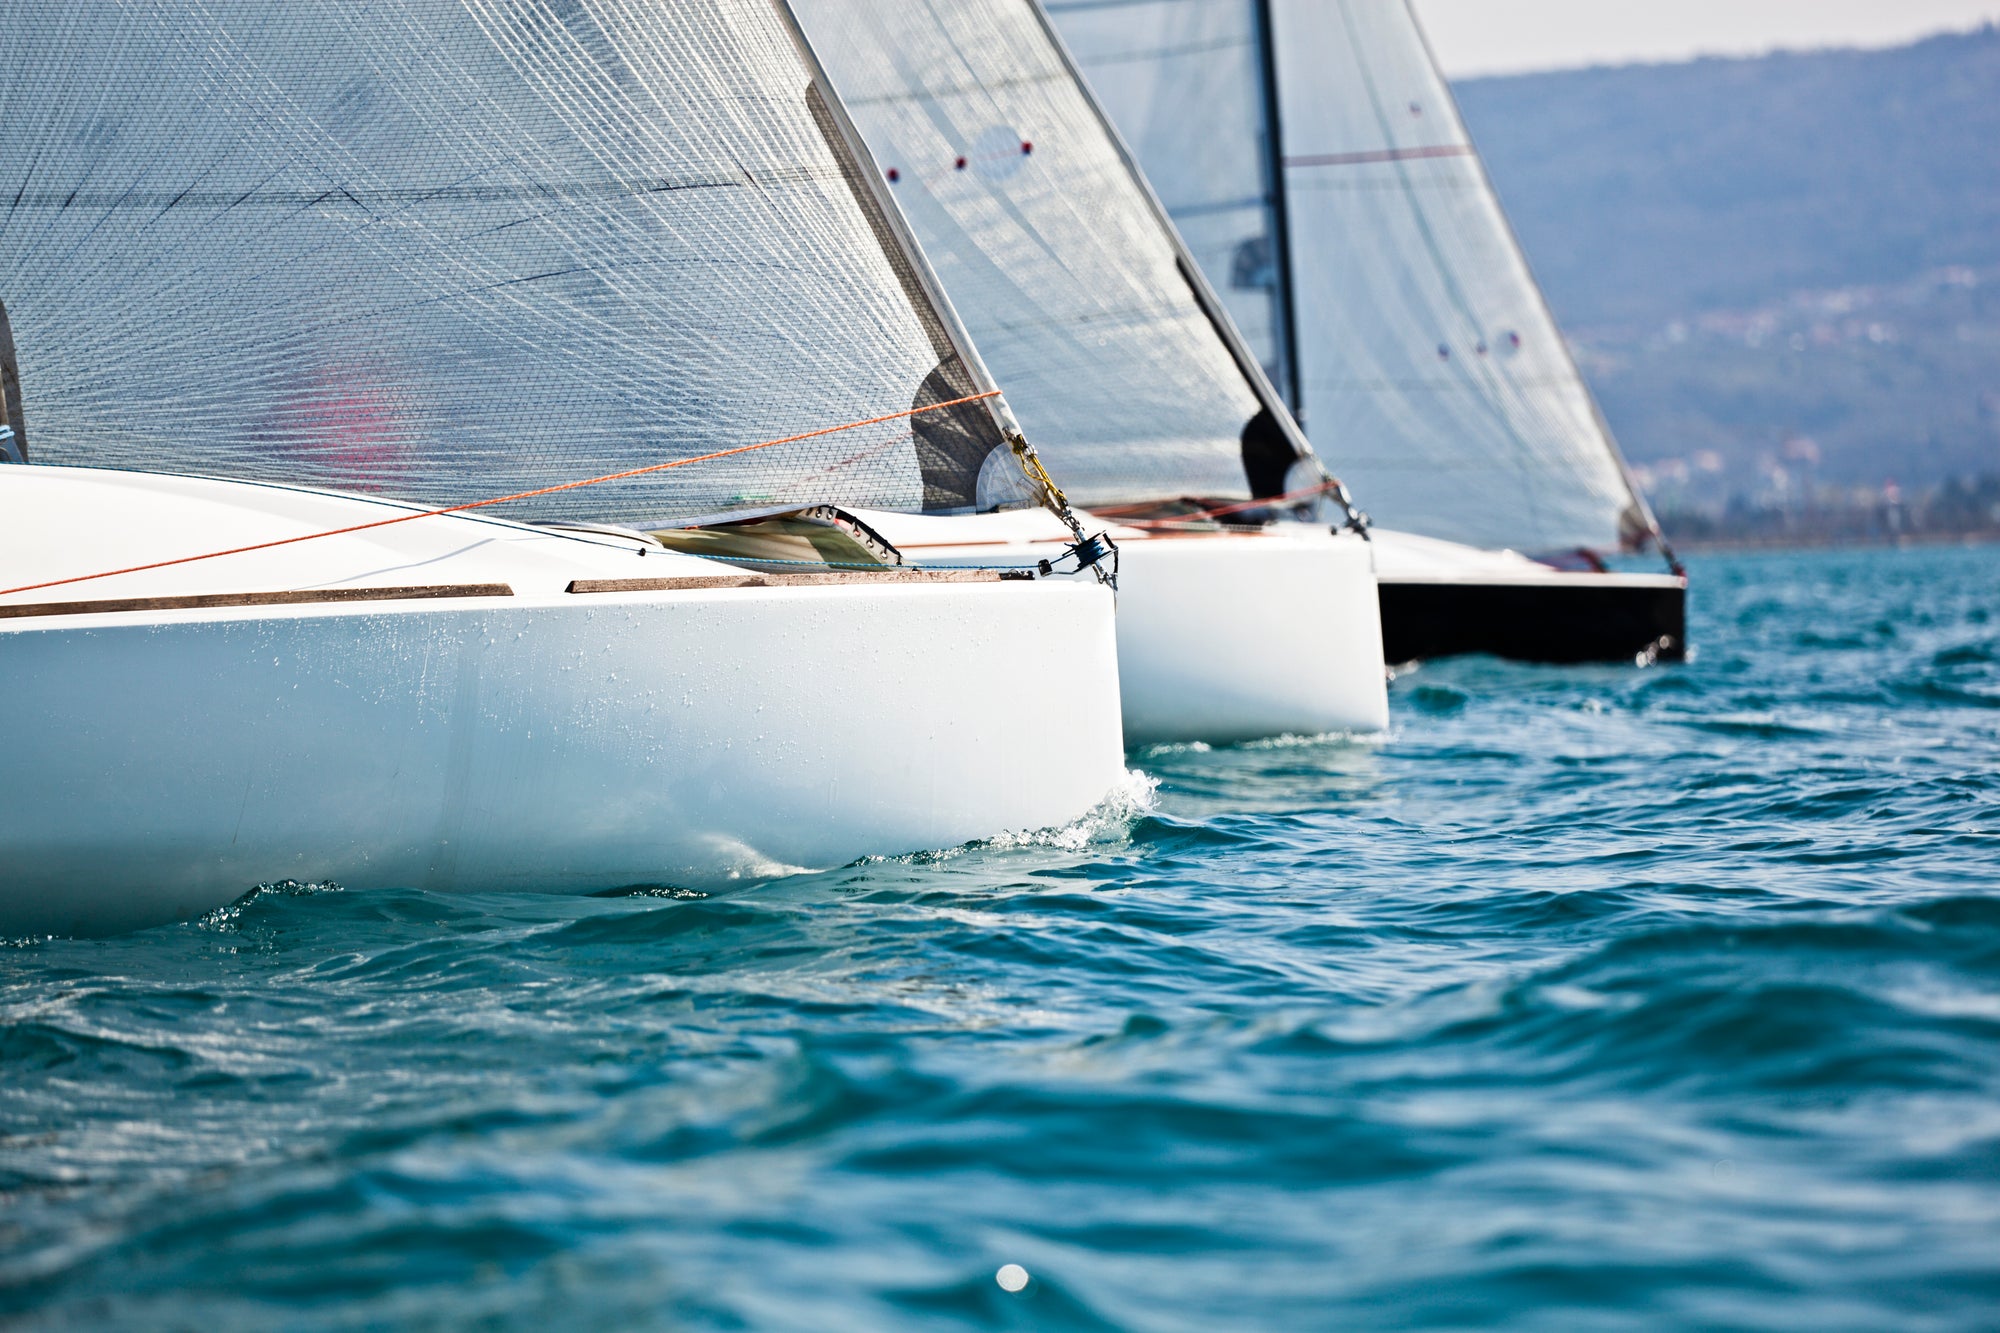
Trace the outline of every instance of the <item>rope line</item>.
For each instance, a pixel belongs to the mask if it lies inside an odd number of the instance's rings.
[[[1141,528],[1166,527],[1200,521],[1247,510],[1280,506],[1311,497],[1338,492],[1341,484],[1335,479],[1314,486],[1282,494],[1216,506],[1196,509],[1186,514],[1160,519],[1120,518],[1116,509],[1100,509],[1093,511],[1103,516],[1115,518],[1124,525]]]
[[[365,531],[507,503],[653,473],[811,439],[955,407],[998,396],[1001,390],[993,389],[959,398],[701,455],[550,486],[318,532],[112,570],[1,589],[0,597],[181,565]]]

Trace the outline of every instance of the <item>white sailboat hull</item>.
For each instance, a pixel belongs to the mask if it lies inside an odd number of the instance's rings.
[[[1382,635],[1371,547],[1363,539],[1313,525],[1287,523],[1268,529],[1164,535],[1113,526],[1120,553],[1117,640],[1125,739],[1128,746],[1180,742],[1230,743],[1276,736],[1379,731],[1389,724]],[[1065,543],[1040,513],[1023,512],[943,518],[868,514],[864,517],[910,557],[925,564],[997,563],[1056,557]],[[1091,532],[1102,525],[1083,515]]]
[[[1283,735],[1381,731],[1389,722],[1374,579],[1367,548],[1361,541],[1321,540],[1317,532],[1300,541],[1254,535],[1151,540],[1127,545],[1117,620],[1127,744],[1181,741],[1231,742]]]
[[[510,525],[429,519],[388,531],[450,551],[427,571],[442,586],[460,585],[472,566],[510,574],[514,595],[169,609],[90,612],[22,613],[57,593],[0,597],[0,736],[8,797],[0,802],[0,936],[116,932],[221,907],[255,885],[286,879],[374,887],[585,893],[659,883],[703,889],[1065,823],[1086,813],[1123,779],[1112,599],[1102,588],[1069,582],[851,583],[577,593],[546,582],[528,557],[584,566],[583,575],[739,572],[658,552],[645,561]],[[0,470],[0,523],[51,488],[6,484],[67,469]],[[524,547],[467,553],[454,521]],[[284,549],[339,560],[346,538]],[[232,560],[191,566],[212,589]],[[205,499],[264,489],[203,482]]]

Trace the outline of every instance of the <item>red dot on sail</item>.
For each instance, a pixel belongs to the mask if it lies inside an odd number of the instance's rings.
[[[1021,154],[1028,155],[1032,153],[1034,146],[1032,142],[1024,139],[1021,144]]]
[[[889,182],[894,183],[900,179],[900,171],[896,168],[892,167],[887,169],[886,173],[886,177]]]
[[[967,159],[961,155],[955,162],[955,169],[960,170],[964,170],[967,166]]]

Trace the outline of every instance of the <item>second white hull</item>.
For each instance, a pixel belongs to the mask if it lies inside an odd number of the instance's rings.
[[[1383,731],[1389,719],[1377,594],[1367,546],[1358,539],[1337,539],[1310,529],[1297,538],[1257,535],[1204,538],[1156,538],[1121,546],[1126,576],[1121,577],[1118,618],[1121,694],[1128,745],[1180,741],[1234,742],[1274,736]]]
[[[1120,554],[1117,639],[1125,737],[1127,745],[1185,742],[1230,743],[1276,736],[1380,731],[1389,723],[1379,604],[1370,545],[1359,537],[1305,524],[1280,524],[1270,529],[1162,536],[1113,527]],[[922,564],[957,565],[1030,561],[1059,555],[1064,545],[1043,514],[1031,512],[939,518],[870,513],[864,517],[910,558]]]

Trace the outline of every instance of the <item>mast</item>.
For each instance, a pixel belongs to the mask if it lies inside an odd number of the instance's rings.
[[[1278,378],[1291,413],[1303,430],[1305,410],[1299,375],[1298,343],[1281,109],[1270,0],[1254,0],[1254,21],[1261,89],[1265,112],[1264,152],[1271,219],[1275,286],[1273,290],[1278,346]]]

